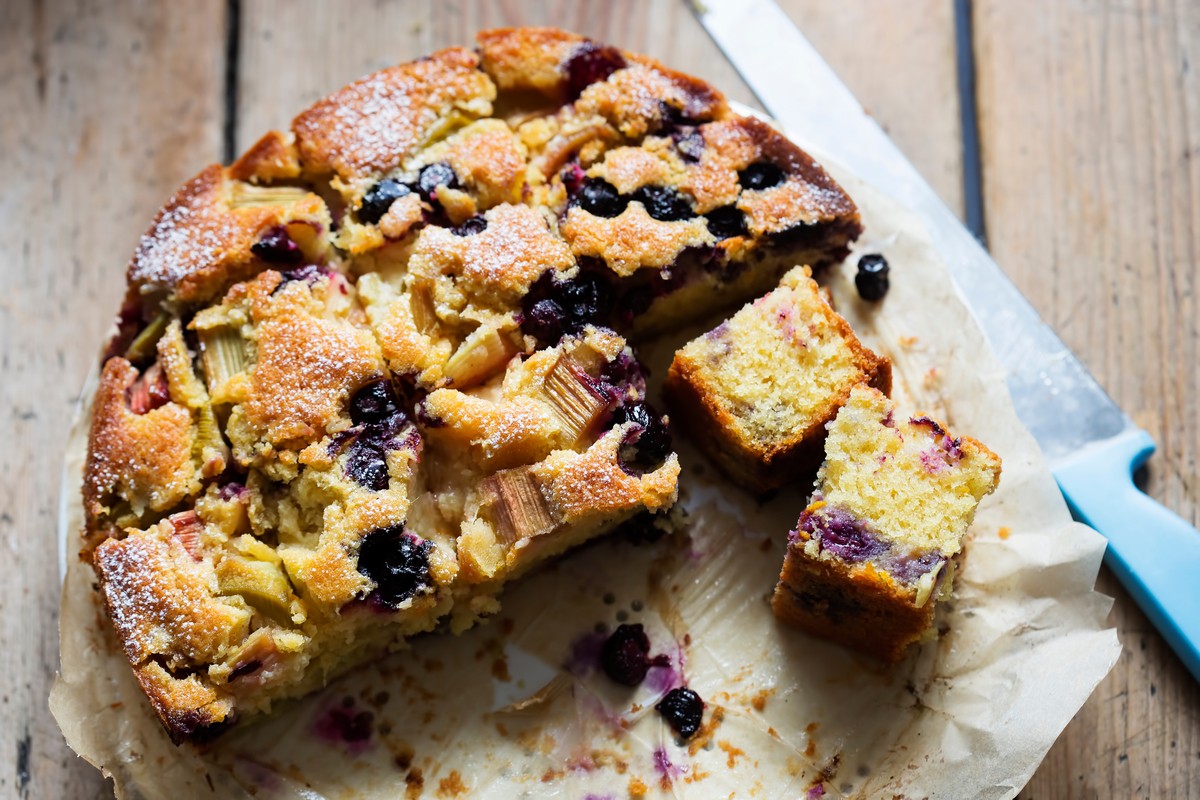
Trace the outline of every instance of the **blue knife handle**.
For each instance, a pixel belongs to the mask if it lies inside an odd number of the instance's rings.
[[[1109,539],[1104,560],[1185,664],[1195,678],[1200,681],[1200,531],[1137,489],[1131,475],[1156,450],[1153,440],[1142,430],[1132,429],[1100,445],[1093,446],[1058,466],[1054,474],[1075,516]]]

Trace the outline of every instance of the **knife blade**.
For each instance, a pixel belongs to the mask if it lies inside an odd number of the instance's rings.
[[[1154,442],[1110,398],[873,119],[774,0],[690,0],[700,22],[770,114],[789,133],[829,153],[922,218],[957,287],[1006,371],[1006,381],[1017,415],[1038,442],[1073,513],[1108,538],[1105,560],[1198,681],[1200,674],[1200,594],[1193,588],[1200,571],[1200,532],[1135,488],[1132,474],[1154,451]]]

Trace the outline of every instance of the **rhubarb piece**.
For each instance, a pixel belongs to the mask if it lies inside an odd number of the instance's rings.
[[[458,387],[470,387],[485,380],[500,370],[517,353],[517,348],[504,333],[489,326],[481,326],[466,338],[446,363],[443,372],[451,385]]]
[[[231,380],[245,372],[248,365],[245,340],[237,329],[226,327],[199,330],[201,360],[209,394],[216,398],[222,397],[226,386]]]
[[[549,533],[556,527],[557,522],[547,503],[536,475],[527,466],[503,471],[490,476],[482,484],[482,493],[484,498],[483,515],[493,523],[499,541],[506,545],[512,545],[523,539],[529,539]]]
[[[600,419],[615,399],[610,396],[612,389],[591,376],[569,355],[561,355],[546,377],[542,387],[542,392],[562,426],[564,442],[573,447],[593,433]]]
[[[866,386],[856,387],[830,427],[816,491],[789,537],[788,550],[773,601],[774,614],[782,621],[892,663],[900,659],[912,644],[931,638],[936,601],[950,595],[956,561],[978,504],[999,482],[1001,459],[976,440],[952,435],[939,423],[923,415],[905,419],[883,394]]]

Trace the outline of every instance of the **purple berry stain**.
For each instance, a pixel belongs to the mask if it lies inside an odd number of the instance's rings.
[[[353,698],[347,697],[340,704],[328,709],[315,720],[314,732],[325,741],[344,744],[352,753],[357,754],[369,749],[374,732],[374,714],[370,711],[356,709]]]
[[[655,707],[665,720],[680,737],[687,739],[695,735],[700,728],[704,709],[704,703],[696,692],[686,687],[678,687],[670,691]]]
[[[607,676],[616,683],[635,688],[644,681],[651,666],[670,666],[670,659],[666,654],[650,658],[650,642],[641,624],[621,624],[605,642],[600,655],[601,666]]]
[[[880,556],[888,550],[888,545],[867,529],[863,522],[849,512],[837,507],[826,505],[814,510],[806,510],[801,514],[798,524],[798,530],[819,541],[822,549],[830,551],[847,562],[860,562]]]

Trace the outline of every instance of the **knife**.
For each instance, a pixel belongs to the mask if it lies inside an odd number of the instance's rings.
[[[1200,593],[1194,588],[1200,575],[1200,532],[1137,489],[1131,476],[1154,453],[1154,441],[1122,412],[905,157],[773,0],[690,0],[701,23],[771,115],[786,129],[826,151],[923,218],[939,253],[1006,372],[1008,387],[1018,416],[1038,442],[1073,514],[1108,538],[1105,561],[1198,681],[1200,677]]]

